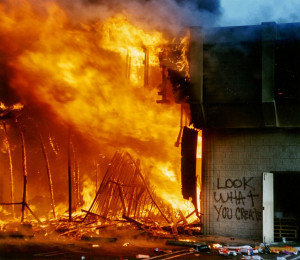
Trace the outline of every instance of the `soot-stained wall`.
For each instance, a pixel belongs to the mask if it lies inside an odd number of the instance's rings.
[[[262,240],[262,172],[300,172],[300,130],[282,129],[238,129],[219,129],[217,130],[209,129],[203,131],[203,177],[201,199],[201,212],[203,215],[203,233],[208,234]]]

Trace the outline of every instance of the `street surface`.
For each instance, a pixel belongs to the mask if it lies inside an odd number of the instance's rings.
[[[45,236],[45,235],[30,237],[0,237],[0,260],[13,259],[34,259],[38,260],[51,259],[69,259],[88,260],[105,259],[109,260],[142,259],[164,260],[171,259],[249,259],[258,260],[262,259],[291,260],[300,260],[300,255],[268,254],[256,254],[252,256],[243,255],[239,254],[235,256],[227,256],[219,255],[218,250],[214,249],[209,250],[208,246],[213,249],[213,243],[218,243],[230,245],[251,245],[250,241],[244,241],[232,238],[214,237],[205,236],[189,237],[185,240],[167,239],[150,237],[139,231],[137,231],[129,235],[130,231],[119,230],[120,233],[114,233],[115,236],[105,237],[97,237],[87,236],[84,241],[79,239],[60,236]],[[197,240],[198,247],[194,245],[194,239]],[[209,251],[206,252],[202,251],[206,247]],[[259,245],[259,241],[254,244]],[[197,248],[200,252],[195,251]]]

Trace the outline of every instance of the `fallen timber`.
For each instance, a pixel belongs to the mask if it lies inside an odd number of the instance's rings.
[[[82,209],[81,212],[73,213],[71,222],[66,214],[57,216],[57,219],[48,220],[48,222],[42,223],[36,218],[39,225],[33,223],[32,229],[38,233],[54,234],[71,238],[79,239],[83,236],[85,241],[88,236],[93,236],[101,234],[109,229],[116,228],[127,229],[131,230],[136,229],[149,236],[157,238],[175,238],[179,235],[197,235],[201,234],[201,225],[199,220],[189,224],[187,220],[196,212],[194,211],[185,216],[181,211],[176,211],[166,202],[161,199],[155,194],[154,189],[142,174],[139,167],[139,163],[133,160],[129,154],[117,152],[112,158],[92,203],[88,210]],[[35,216],[26,203],[25,206],[35,218]],[[23,206],[23,202],[15,203]],[[7,205],[11,203],[2,203]]]
[[[108,168],[91,206],[86,215],[83,221],[92,213],[99,215],[105,218],[114,219],[120,218],[124,215],[133,219],[138,220],[140,219],[146,221],[150,219],[154,219],[157,221],[162,221],[170,224],[170,216],[167,216],[167,212],[171,209],[162,209],[163,205],[165,207],[158,197],[154,195],[152,190],[148,186],[146,181],[141,173],[138,165],[128,153],[124,153],[116,152]]]
[[[111,161],[89,210],[81,210],[86,213],[83,222],[90,218],[98,218],[105,226],[105,223],[114,223],[127,222],[135,227],[148,233],[153,236],[171,234],[176,237],[179,234],[186,234],[191,235],[200,234],[201,230],[201,226],[200,222],[188,224],[187,219],[196,212],[194,211],[185,216],[179,209],[179,220],[174,217],[174,210],[155,195],[154,188],[150,186],[148,181],[144,177],[141,172],[139,166],[139,162],[134,161],[130,154],[126,153],[116,152]]]

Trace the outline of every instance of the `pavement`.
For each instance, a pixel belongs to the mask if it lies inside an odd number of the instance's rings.
[[[50,236],[48,237],[44,235],[31,237],[21,236],[9,236],[0,238],[0,260],[5,259],[77,259],[81,260],[94,259],[120,260],[131,259],[153,259],[158,260],[165,259],[197,259],[201,258],[210,259],[262,259],[293,260],[300,259],[300,255],[272,254],[258,254],[251,256],[244,255],[230,256],[225,256],[219,255],[217,250],[213,249],[203,252],[196,252],[193,245],[195,241],[199,244],[207,244],[212,248],[213,243],[219,243],[225,245],[249,245],[253,246],[259,244],[259,241],[253,241],[223,237],[211,236],[181,237],[179,241],[184,241],[181,246],[173,242],[178,240],[171,238],[150,237],[142,232],[138,231],[119,230],[111,236],[101,237],[92,237],[83,241],[79,239],[57,236]],[[289,245],[289,243],[283,244],[278,242],[277,246],[282,246]],[[294,243],[293,246],[298,245]]]

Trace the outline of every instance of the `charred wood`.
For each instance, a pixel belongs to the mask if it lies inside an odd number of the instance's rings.
[[[49,160],[48,157],[46,150],[46,148],[42,138],[42,136],[40,133],[40,138],[42,151],[46,166],[46,170],[48,179],[49,187],[51,202],[52,210],[54,219],[56,219],[55,205],[54,200],[54,195],[53,188],[52,177]]]
[[[7,147],[8,156],[9,160],[9,164],[10,178],[11,194],[10,198],[11,197],[12,215],[13,219],[15,216],[14,199],[14,183],[13,166],[12,161],[11,148],[9,140],[7,131],[5,122],[2,122],[4,133],[5,142]]]
[[[147,226],[143,224],[125,215],[122,215],[122,219],[123,218],[127,221],[133,224],[139,228],[140,229],[145,229],[142,227]]]

